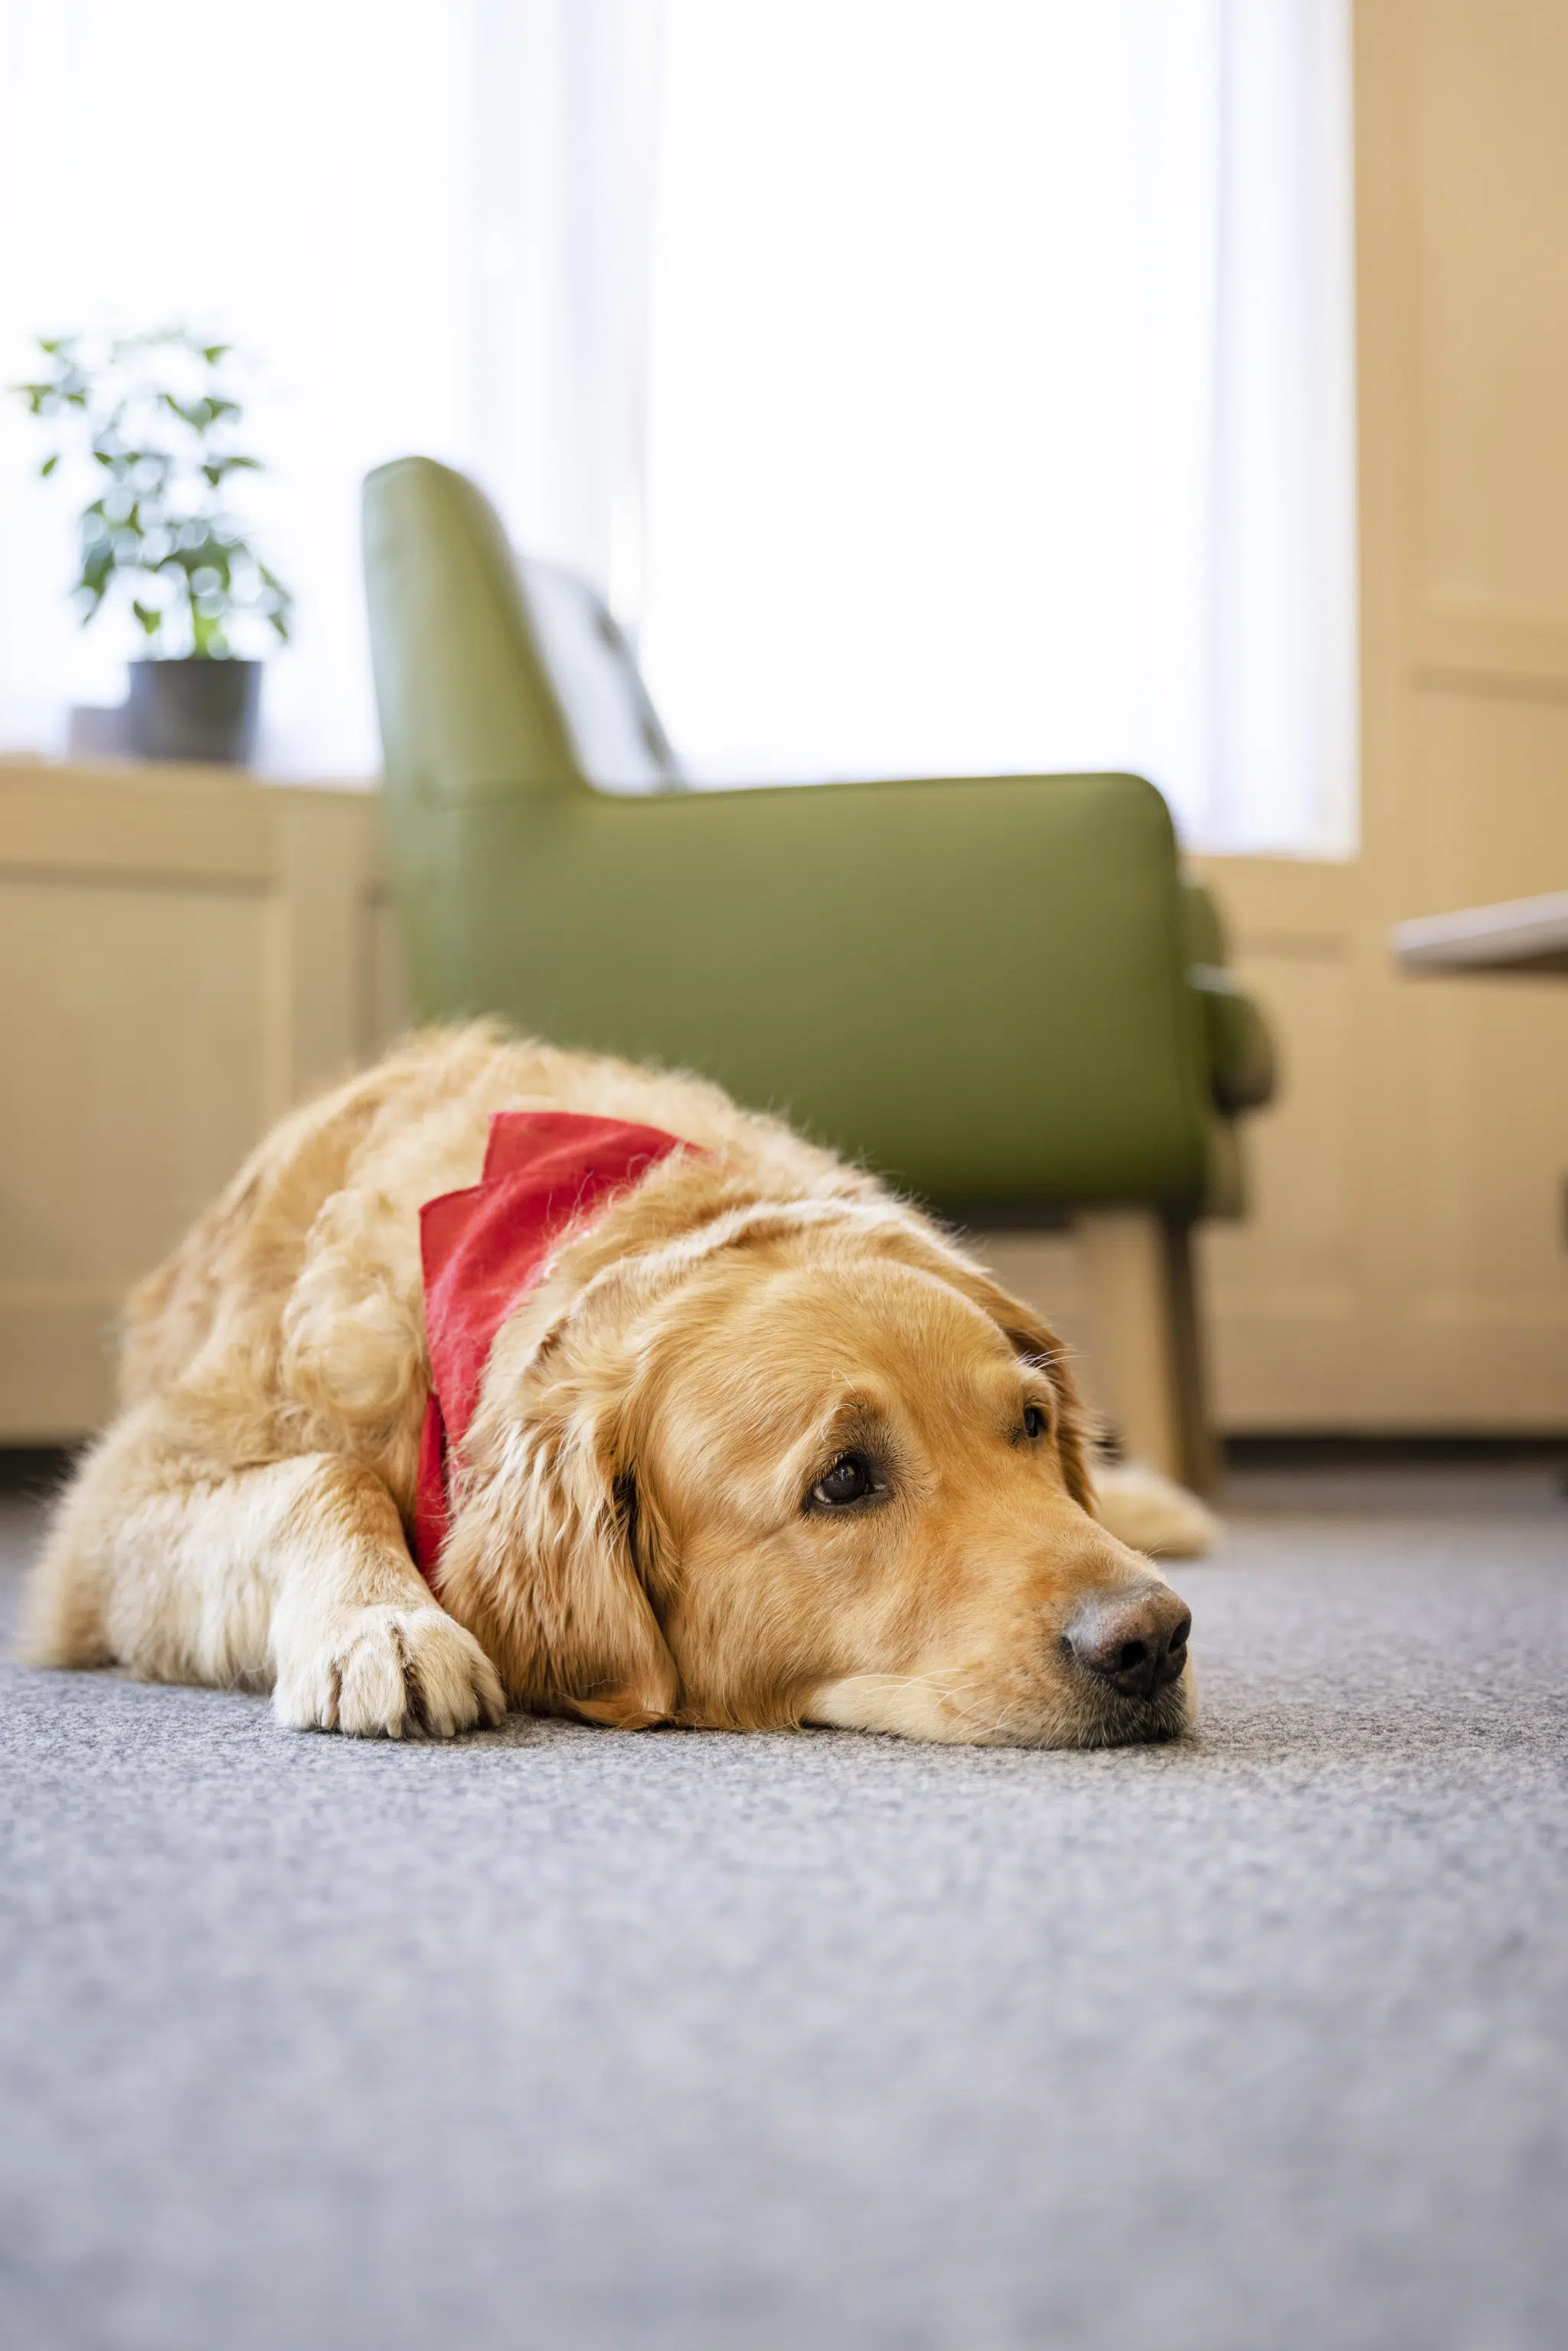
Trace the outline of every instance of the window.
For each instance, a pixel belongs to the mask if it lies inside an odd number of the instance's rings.
[[[114,0],[0,0],[0,201],[28,233],[10,239],[0,296],[0,369],[16,378],[34,331],[191,319],[257,353],[253,442],[275,466],[255,498],[256,527],[298,598],[297,644],[276,662],[267,699],[267,762],[283,774],[367,773],[375,756],[358,569],[358,478],[382,457],[422,447],[477,472],[522,546],[590,571],[637,632],[652,689],[691,772],[710,782],[1118,766],[1150,773],[1197,846],[1337,852],[1353,838],[1356,733],[1348,0],[165,0],[156,37]],[[29,475],[29,420],[0,409],[0,740],[57,744],[68,699],[112,699],[131,636],[79,635],[65,605],[69,511]]]

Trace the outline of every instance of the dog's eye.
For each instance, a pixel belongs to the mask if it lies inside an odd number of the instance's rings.
[[[811,1489],[810,1499],[814,1503],[838,1509],[859,1502],[877,1489],[871,1464],[862,1454],[848,1453],[841,1458]]]
[[[1023,1416],[1023,1426],[1026,1437],[1032,1441],[1040,1439],[1049,1432],[1049,1416],[1044,1407],[1032,1403],[1025,1406]]]

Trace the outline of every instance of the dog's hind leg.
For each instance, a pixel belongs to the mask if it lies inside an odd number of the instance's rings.
[[[497,1671],[470,1635],[439,1606],[412,1562],[392,1496],[370,1468],[342,1456],[309,1454],[216,1478],[200,1476],[179,1450],[162,1442],[156,1405],[128,1414],[87,1461],[62,1502],[33,1578],[26,1650],[35,1663],[66,1666],[120,1664],[142,1678],[273,1689],[276,1713],[286,1725],[397,1737],[419,1729],[443,1736],[503,1717],[506,1706]]]
[[[95,1521],[104,1479],[98,1474],[102,1447],[77,1465],[71,1482],[55,1503],[46,1541],[29,1577],[21,1640],[22,1653],[30,1664],[61,1667],[97,1667],[115,1662],[107,1626],[112,1564]]]

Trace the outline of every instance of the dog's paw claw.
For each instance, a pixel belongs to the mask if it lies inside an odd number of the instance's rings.
[[[506,1700],[495,1667],[468,1633],[433,1604],[425,1608],[367,1607],[348,1616],[322,1654],[278,1675],[273,1701],[279,1719],[291,1728],[336,1729],[349,1735],[400,1739],[407,1735],[445,1738],[478,1726],[495,1728],[506,1718]]]

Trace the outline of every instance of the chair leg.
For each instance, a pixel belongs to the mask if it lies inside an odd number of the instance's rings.
[[[1084,1210],[1075,1221],[1089,1275],[1107,1400],[1126,1453],[1198,1493],[1212,1493],[1218,1479],[1218,1456],[1205,1410],[1202,1350],[1193,1273],[1190,1224],[1147,1209]]]
[[[1203,1317],[1195,1272],[1192,1220],[1184,1218],[1162,1218],[1167,1284],[1167,1295],[1183,1469],[1181,1482],[1197,1494],[1213,1497],[1221,1479],[1221,1454],[1210,1418]]]

